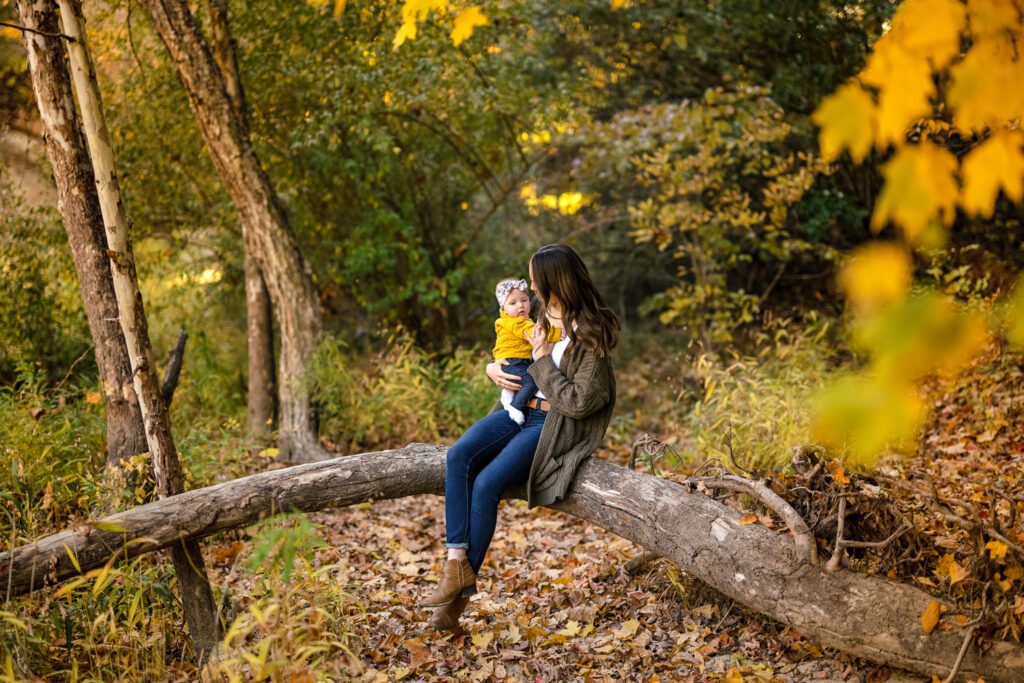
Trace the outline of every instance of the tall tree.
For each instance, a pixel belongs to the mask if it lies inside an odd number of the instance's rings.
[[[109,266],[117,302],[118,316],[131,363],[135,392],[138,397],[159,495],[165,497],[184,492],[184,482],[171,431],[167,404],[160,391],[141,294],[138,283],[127,215],[123,204],[97,82],[87,44],[80,4],[77,0],[58,0],[61,21],[68,38],[68,51],[73,83],[81,109],[83,128],[97,179],[96,186],[108,244]],[[184,539],[170,550],[181,593],[183,606],[199,660],[204,661],[220,641],[215,605],[198,541]],[[48,3],[40,3],[44,13]]]
[[[249,246],[249,239],[243,237],[245,285],[247,316],[247,348],[248,370],[247,405],[247,433],[255,444],[263,445],[269,440],[274,413],[273,323],[271,302],[258,262]],[[226,88],[236,117],[248,126],[247,107],[239,73],[235,43],[230,27],[227,0],[209,0],[213,55],[224,77]],[[242,227],[244,237],[247,229],[243,222]]]
[[[246,245],[258,263],[268,289],[280,330],[279,395],[281,412],[279,444],[282,458],[298,462],[329,457],[318,443],[310,393],[304,380],[307,364],[314,354],[321,327],[321,310],[308,265],[300,251],[285,209],[252,147],[247,123],[232,103],[225,77],[186,2],[182,0],[141,0],[175,65],[214,165],[238,212]]]
[[[39,32],[24,32],[30,73],[43,128],[43,135],[58,194],[58,204],[72,252],[85,311],[94,345],[94,352],[106,407],[107,431],[107,466],[115,465],[127,457],[147,450],[146,437],[137,397],[134,389],[128,351],[118,321],[118,310],[107,255],[107,245],[92,166],[75,107],[63,49],[57,36],[58,20],[51,3],[41,0],[18,0],[18,9],[23,25]]]

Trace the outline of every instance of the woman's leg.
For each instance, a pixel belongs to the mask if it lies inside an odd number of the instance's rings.
[[[530,409],[521,431],[512,438],[496,457],[479,472],[473,483],[470,505],[469,545],[468,558],[474,572],[478,572],[493,536],[496,523],[497,510],[502,494],[510,488],[527,482],[546,413]]]
[[[446,467],[445,502],[446,526],[446,547],[450,549],[467,549],[470,545],[470,532],[469,513],[471,506],[473,480],[485,465],[491,461],[521,430],[520,426],[514,423],[506,412],[498,411],[483,418],[469,428],[447,452]]]

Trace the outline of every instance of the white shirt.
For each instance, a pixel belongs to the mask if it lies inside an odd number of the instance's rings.
[[[556,367],[559,367],[561,359],[571,339],[566,333],[560,340],[554,344],[550,355]],[[536,398],[541,399],[545,399],[543,392],[538,389],[535,395]]]

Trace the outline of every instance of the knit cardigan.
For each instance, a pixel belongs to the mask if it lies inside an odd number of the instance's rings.
[[[528,370],[551,406],[544,423],[532,463],[527,489],[528,508],[550,505],[565,497],[579,465],[598,448],[610,422],[616,399],[616,385],[610,358],[598,358],[594,352],[582,344],[571,342],[557,367],[549,353],[535,361]]]

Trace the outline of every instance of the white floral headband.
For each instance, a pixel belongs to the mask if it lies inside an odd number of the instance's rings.
[[[506,279],[498,283],[496,287],[495,294],[499,307],[503,307],[507,299],[512,290],[518,289],[528,293],[528,282],[524,279]]]

